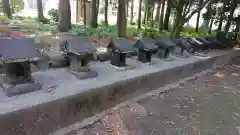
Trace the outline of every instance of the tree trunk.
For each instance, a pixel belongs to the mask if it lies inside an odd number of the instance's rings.
[[[139,0],[139,4],[138,17],[138,29],[141,29],[141,14],[142,4],[142,0]]]
[[[211,18],[209,29],[208,33],[211,34],[212,30],[213,22],[214,22],[214,18]]]
[[[134,0],[131,0],[131,13],[130,20],[130,24],[133,24],[133,20],[134,10]]]
[[[230,13],[227,20],[227,23],[226,23],[224,31],[227,32],[228,32],[232,22],[233,18],[234,12],[237,6],[237,4],[233,3],[232,7],[231,5]]]
[[[3,0],[3,6],[4,14],[10,19],[12,19],[12,15],[10,6],[9,1],[10,0]]]
[[[71,28],[71,11],[70,4],[69,0],[60,0],[59,3],[59,28],[60,32],[68,32]]]
[[[164,29],[163,22],[164,24],[164,16],[165,4],[165,0],[162,0],[161,12],[160,21],[160,25],[159,23],[160,27],[160,30]]]
[[[223,19],[223,15],[220,15],[219,23],[218,26],[218,30],[221,31],[222,29]]]
[[[45,21],[44,17],[43,12],[42,0],[37,0],[37,4],[38,14],[38,19],[40,22],[44,22]]]
[[[155,21],[159,21],[160,13],[161,5],[160,0],[158,0],[157,7],[156,16],[155,17]]]
[[[152,28],[154,24],[154,14],[153,16],[154,8],[154,4],[152,8],[150,8],[150,24]]]
[[[105,25],[108,26],[108,0],[105,0]]]
[[[126,15],[127,19],[128,17],[129,13],[128,15],[129,11],[129,0],[126,0]]]
[[[170,0],[168,0],[167,5],[167,7],[165,15],[164,24],[164,28],[165,30],[169,30],[169,22],[171,11],[171,5]]]
[[[147,11],[146,4],[144,8],[144,13],[143,24],[146,25],[147,19]]]
[[[222,8],[222,10],[223,11],[221,11],[219,20],[218,29],[220,32],[222,30],[222,26],[224,17],[223,16],[224,12]],[[221,8],[227,7],[226,6],[226,3],[224,3],[223,7]]]
[[[151,12],[151,8],[148,4],[147,11],[147,18],[146,16],[147,20],[147,24],[151,19],[151,15],[152,17]]]
[[[176,17],[175,22],[173,28],[174,29],[170,32],[172,33],[170,34],[172,39],[176,39],[175,38],[180,36],[180,33],[182,28],[184,24],[183,19],[181,13],[183,12],[177,11],[176,13]]]
[[[126,35],[126,22],[127,24],[126,15],[126,4],[127,0],[118,0],[118,11],[117,22],[118,36],[121,37],[125,37]]]
[[[236,23],[236,30],[235,28],[236,35],[235,39],[237,39],[239,37],[240,33],[240,22],[238,20]]]
[[[198,32],[199,30],[199,23],[200,19],[201,11],[198,11],[197,18],[196,27],[195,31]]]
[[[91,6],[92,10],[92,14],[91,23],[91,27],[96,28],[97,28],[97,0],[92,0]]]
[[[83,17],[84,25],[86,28],[87,23],[87,19],[86,16],[87,18],[86,11],[86,1],[84,0],[82,0],[83,4]]]
[[[96,0],[97,13],[97,19],[98,17],[99,10],[100,4],[100,0]]]

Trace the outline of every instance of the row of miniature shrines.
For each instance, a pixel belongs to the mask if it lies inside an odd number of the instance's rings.
[[[227,42],[226,36],[220,33],[219,38],[211,37],[185,38],[181,38],[174,40],[174,41],[167,37],[159,37],[155,39],[139,39],[136,43],[132,44],[128,39],[124,38],[115,38],[110,40],[106,45],[107,50],[109,50],[110,56],[110,64],[116,67],[126,67],[126,57],[135,52],[137,52],[138,60],[144,63],[151,62],[152,55],[156,55],[163,59],[167,59],[171,53],[177,56],[183,56],[187,53],[194,53],[200,51],[212,49],[222,49],[226,48],[231,43]],[[0,52],[1,62],[4,66],[5,76],[4,84],[5,83],[9,85],[2,85],[5,86],[4,90],[8,96],[12,96],[41,89],[41,85],[31,79],[31,72],[30,63],[38,61],[41,57],[40,52],[36,48],[34,44],[34,40],[27,38],[20,39],[0,39]],[[83,79],[97,76],[97,73],[91,71],[88,63],[92,60],[91,58],[96,49],[91,41],[83,38],[78,38],[74,39],[69,39],[64,42],[64,51],[70,63],[70,72],[80,79]],[[218,41],[224,37],[226,41]],[[91,72],[90,74],[86,74],[86,72]],[[21,84],[25,84],[24,88]],[[82,74],[84,71],[84,75]]]

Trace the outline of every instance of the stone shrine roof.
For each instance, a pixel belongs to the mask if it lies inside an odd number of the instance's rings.
[[[3,62],[11,63],[12,62],[18,62],[30,60],[31,61],[36,61],[40,57],[40,53],[36,48],[34,42],[34,40],[30,38],[22,38],[18,39],[0,39],[0,56]]]
[[[147,51],[157,50],[156,49],[158,48],[156,44],[156,41],[152,39],[141,39],[137,40],[137,42],[135,43],[135,47],[143,49]]]
[[[113,40],[112,38],[108,45],[108,48],[111,48],[117,52],[124,53],[133,52],[133,45],[130,41],[125,38],[114,38]]]
[[[173,48],[177,45],[169,38],[167,37],[158,37],[156,40],[158,46],[164,48]]]
[[[72,53],[76,55],[79,55],[88,53],[90,54],[96,51],[96,50],[93,45],[93,42],[92,42],[87,39],[78,38],[74,39],[70,39],[66,41],[65,51],[68,53]]]

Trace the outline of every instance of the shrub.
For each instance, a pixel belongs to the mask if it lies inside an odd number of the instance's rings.
[[[57,33],[58,28],[57,30],[58,26],[54,24],[41,24],[39,28],[39,31],[45,32],[49,32],[53,34]]]
[[[9,20],[7,16],[3,15],[0,15],[0,22],[3,22]]]
[[[77,36],[109,36],[113,33],[114,29],[113,27],[100,27],[96,28],[88,27],[78,26],[74,26],[70,31],[71,34]]]
[[[60,12],[56,9],[52,9],[48,11],[48,15],[50,16],[51,20],[51,21],[56,22],[60,21],[59,20],[59,13],[57,12]]]

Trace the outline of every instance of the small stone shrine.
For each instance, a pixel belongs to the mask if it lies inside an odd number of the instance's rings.
[[[132,53],[133,51],[133,46],[130,41],[129,41],[125,38],[117,38],[115,39],[111,39],[111,40],[108,45],[108,49],[109,48],[112,50],[111,55],[111,64],[114,66],[121,67],[125,67],[126,65],[126,58],[127,54]]]
[[[175,48],[176,45],[168,38],[166,37],[158,37],[156,40],[156,45],[158,46],[158,50],[157,54],[160,58],[167,59],[169,57],[170,53],[172,53]]]
[[[191,44],[188,39],[184,38],[178,38],[180,39],[176,39],[176,44],[178,44],[178,46],[182,46],[188,53],[192,54],[196,52],[197,51],[197,47]]]
[[[210,49],[224,49],[225,47],[224,43],[223,45],[219,40],[216,39],[218,38],[208,36],[208,37],[205,38],[212,43],[212,46],[210,46]]]
[[[135,47],[138,48],[138,60],[144,63],[149,62],[151,62],[151,58],[153,53],[158,49],[158,46],[157,46],[155,41],[152,39],[140,39],[135,43]]]
[[[65,50],[70,61],[70,72],[75,75],[78,79],[83,79],[95,77],[97,76],[97,72],[91,70],[90,67],[89,63],[93,58],[93,52],[95,52],[96,51],[94,47],[92,46],[92,42],[91,42],[87,39],[79,38],[75,38],[77,39],[70,39],[66,41]]]
[[[23,39],[1,39],[0,42],[0,54],[1,60],[4,66],[5,74],[3,78],[2,85],[1,83],[4,92],[5,92],[7,96],[12,96],[20,94],[22,94],[34,91],[41,89],[41,85],[33,80],[31,76],[31,71],[30,64],[31,62],[35,62],[39,60],[40,54],[34,46],[34,42],[33,39],[21,38]]]
[[[217,31],[216,36],[217,40],[218,40],[225,45],[227,45],[227,34],[225,32],[221,31]]]

